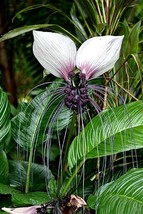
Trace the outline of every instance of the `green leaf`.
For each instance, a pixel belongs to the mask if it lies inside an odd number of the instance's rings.
[[[30,192],[26,194],[21,194],[23,193],[19,194],[20,193],[16,194],[17,193],[13,194],[13,202],[16,203],[14,204],[18,206],[29,205],[39,205],[47,202],[51,199],[50,198],[48,194],[49,193],[44,192],[36,191],[38,192],[34,191],[36,192]]]
[[[52,88],[48,87],[45,91],[34,98],[30,103],[26,104],[23,105],[22,113],[21,111],[12,121],[12,133],[13,137],[17,143],[18,144],[25,150],[30,152],[28,164],[27,175],[26,188],[26,192],[30,191],[29,190],[30,185],[32,177],[31,176],[30,177],[32,168],[31,169],[32,160],[35,154],[35,149],[37,146],[41,146],[41,144],[46,142],[48,144],[53,136],[53,133],[56,128],[56,132],[61,130],[62,129],[66,126],[67,126],[70,120],[70,111],[67,109],[65,109],[63,101],[64,95],[57,90],[57,88]],[[45,158],[49,158],[49,146],[46,153],[47,157]],[[63,114],[63,110],[65,111]],[[66,114],[66,119],[65,117]]]
[[[123,24],[125,36],[123,48],[123,52],[124,56],[128,57],[126,56],[133,54],[138,54],[139,50],[139,35],[141,31],[141,23],[140,21],[137,23],[131,28],[129,27],[127,22],[125,21],[121,24]]]
[[[39,24],[35,25],[30,25],[17,28],[14,29],[10,31],[2,36],[1,35],[0,42],[13,38],[18,36],[29,32],[35,30],[43,28],[51,29],[49,30],[56,32],[61,33],[61,32],[68,35],[70,37],[76,42],[80,44],[81,44],[80,40],[68,31],[60,26],[55,24]]]
[[[132,54],[138,53],[139,43],[139,36],[141,29],[140,30],[141,26],[141,21],[140,21],[134,25],[130,32],[128,40],[128,44],[129,54],[133,53]]]
[[[33,10],[37,10],[38,9],[43,10],[41,9],[47,8],[53,10],[56,8],[52,5],[50,4],[33,4],[35,5],[31,5],[27,7],[23,7],[25,8],[17,12],[13,18],[12,22],[13,21],[15,20],[13,19],[19,18],[22,13],[26,13],[30,11],[31,12]]]
[[[9,170],[9,166],[7,157],[4,151],[2,150],[0,150],[0,183],[6,184],[8,180]]]
[[[34,30],[42,28],[46,28],[50,25],[48,24],[41,24],[37,25],[33,25],[25,26],[17,28],[14,29],[5,34],[0,38],[0,42],[5,41],[5,40],[13,38],[26,33],[31,31]]]
[[[70,169],[76,165],[78,161],[83,161],[87,159],[111,155],[121,152],[126,151],[133,149],[143,148],[143,142],[142,144],[143,134],[143,101],[137,101],[108,110],[102,112],[94,118],[92,120],[79,135],[73,141],[70,147],[68,155],[68,161]]]
[[[115,181],[104,186],[93,196],[89,196],[88,203],[91,208],[95,209],[96,206],[97,208],[97,213],[100,214],[108,214],[112,213],[117,214],[131,214],[133,213],[142,214],[143,206],[143,178],[142,180],[143,174],[143,169],[141,168],[139,169],[132,169],[122,176]]]
[[[75,6],[73,3],[73,8],[72,6],[70,14],[73,22],[75,27],[76,33],[78,37],[78,39],[79,37],[81,41],[86,41],[84,40],[89,38],[88,37],[85,30],[83,26],[80,22],[79,18],[76,16]]]
[[[34,98],[31,102],[26,105],[23,105],[23,109],[22,110],[16,117],[12,119],[12,133],[15,140],[22,148],[26,150],[33,147],[38,144],[40,144],[46,140],[48,131],[48,128],[52,128],[59,127],[59,130],[66,126],[69,121],[69,118],[70,114],[68,111],[66,115],[67,116],[66,121],[63,112],[60,116],[60,112],[62,112],[62,108],[61,104],[62,100],[62,97],[57,94],[53,94],[50,89],[47,89],[47,90]],[[57,123],[57,119],[59,118],[58,122]]]
[[[49,183],[48,182],[53,176],[51,172],[48,167],[45,166],[40,164],[32,163],[31,168],[31,175],[30,190],[33,191],[45,191],[45,182]],[[10,185],[11,185],[22,190],[24,189],[26,184],[27,174],[28,162],[20,161],[22,162],[16,161],[10,161],[9,166],[10,164],[10,171],[9,175]]]
[[[0,194],[12,194],[10,195],[17,193],[17,194],[20,193],[21,193],[21,192],[10,186],[0,183]]]
[[[10,106],[8,100],[7,94],[5,92],[4,93],[0,87],[0,146],[2,146],[5,141],[7,136],[9,132],[11,127],[10,116]]]
[[[90,1],[74,0],[74,2],[79,14],[80,14],[80,18],[83,24],[82,24],[84,29],[86,29],[83,31],[88,32],[85,34],[89,35],[90,34],[89,38],[90,37],[91,37],[95,35],[95,29],[94,27],[95,23],[99,23],[99,19],[97,10],[96,9],[96,5],[95,5]],[[81,27],[80,28],[81,30]]]
[[[47,202],[51,199],[50,198],[47,192],[38,191],[32,192],[28,192],[30,193],[25,194],[19,191],[14,188],[7,185],[5,185],[0,183],[0,194],[11,195],[11,199],[14,204],[14,205],[18,206],[29,205],[39,205],[43,203]]]
[[[52,199],[53,197],[53,199],[57,198],[58,194],[57,189],[58,191],[57,182],[53,177],[49,182],[48,185],[48,191]]]

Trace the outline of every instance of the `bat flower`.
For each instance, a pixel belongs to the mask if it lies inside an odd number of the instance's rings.
[[[63,95],[64,99],[61,107],[64,105],[70,109],[78,114],[82,114],[82,112],[86,111],[87,104],[90,102],[97,110],[97,106],[96,104],[90,95],[90,92],[96,90],[95,96],[101,100],[102,100],[101,94],[102,96],[104,93],[102,87],[89,84],[89,80],[96,78],[113,68],[115,64],[119,57],[122,41],[124,36],[108,36],[94,37],[89,39],[82,44],[78,50],[77,49],[75,43],[69,38],[61,34],[57,33],[37,31],[33,31],[34,38],[33,51],[34,55],[47,72],[52,74],[57,77],[64,79],[64,85],[60,87],[53,92],[52,89],[50,92],[58,96],[52,96],[55,100],[59,95]],[[35,206],[29,206],[31,207],[11,208],[2,208],[2,210],[8,213],[15,214],[31,214],[46,213],[45,209],[49,207]],[[81,198],[79,196],[71,195],[68,202],[66,202],[67,208],[71,209],[75,212],[79,209],[86,206],[86,202]],[[60,111],[60,107],[55,114],[51,114],[48,119],[49,123],[53,124],[56,120]],[[45,142],[49,145],[47,147],[49,153],[50,143],[50,138]],[[52,124],[48,130],[48,134],[52,132]],[[42,99],[45,99],[50,93],[47,95],[42,94]],[[62,213],[59,209],[56,213]],[[52,105],[52,100],[49,106]]]
[[[65,94],[64,103],[67,107],[74,111],[81,114],[84,110],[87,104],[91,99],[89,95],[89,91],[92,87],[88,83],[89,80],[96,78],[113,68],[115,64],[119,57],[122,41],[124,36],[109,36],[111,35],[90,38],[83,43],[78,50],[77,50],[74,42],[69,38],[61,34],[57,33],[37,31],[33,31],[34,38],[33,51],[35,56],[41,65],[45,68],[47,72],[52,74],[57,77],[65,79],[66,84],[63,88],[62,92]]]

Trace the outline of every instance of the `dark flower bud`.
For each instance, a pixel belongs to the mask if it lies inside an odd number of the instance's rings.
[[[71,91],[71,95],[76,96],[76,92],[77,91],[73,90]]]
[[[72,102],[74,98],[75,97],[71,94],[72,95],[67,96],[68,101]]]
[[[80,88],[80,93],[83,94],[87,93],[87,88],[85,86],[84,88]]]
[[[70,87],[66,87],[64,90],[64,93],[69,94],[70,94],[71,90],[71,88]]]
[[[80,79],[86,79],[86,75],[84,73],[80,73],[79,76]]]
[[[76,75],[75,74],[72,70],[71,73],[70,71],[68,75],[69,79],[74,79],[72,78]]]
[[[86,94],[82,94],[79,96],[83,99],[87,99],[88,97],[88,95]]]
[[[67,100],[65,100],[65,104],[69,109],[71,106],[71,102],[70,102]]]

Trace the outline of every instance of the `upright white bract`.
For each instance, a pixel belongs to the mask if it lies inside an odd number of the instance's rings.
[[[77,53],[76,60],[76,65],[80,71],[86,75],[86,80],[90,79],[95,78],[101,75],[114,67],[115,64],[119,57],[123,36],[102,36],[100,37],[96,37],[89,39],[82,44]]]
[[[14,208],[7,208],[3,207],[2,210],[8,213],[13,214],[32,214],[36,213],[36,209],[41,207],[39,206],[31,206],[29,207]]]
[[[33,51],[34,54],[37,59],[44,68],[49,72],[54,75],[54,76],[64,78],[66,81],[68,78],[68,73],[73,70],[75,65],[76,47],[73,41],[67,37],[63,35],[56,33],[49,32],[33,31],[34,38]]]
[[[68,83],[69,73],[73,71],[75,66],[79,69],[79,72],[85,74],[86,80],[92,79],[97,77],[103,74],[107,71],[113,68],[115,64],[119,57],[122,41],[124,36],[109,36],[111,35],[106,36],[94,37],[89,39],[83,43],[76,53],[76,47],[73,41],[69,38],[63,35],[56,33],[36,31],[33,31],[34,39],[33,50],[34,54],[37,59],[46,70],[57,77],[64,78]]]

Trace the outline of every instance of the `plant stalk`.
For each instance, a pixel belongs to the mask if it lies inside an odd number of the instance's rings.
[[[131,97],[135,100],[138,101],[138,99],[132,94],[118,83],[116,80],[112,79],[114,83],[118,86],[124,91]]]
[[[77,174],[79,170],[83,164],[85,160],[83,161],[81,161],[79,165],[78,165],[70,178],[65,187],[62,193],[62,196],[65,196],[67,192],[70,185]]]
[[[25,193],[28,193],[29,192],[30,180],[31,169],[33,154],[33,147],[31,147],[30,150],[29,158],[28,163],[27,176],[25,188]]]

